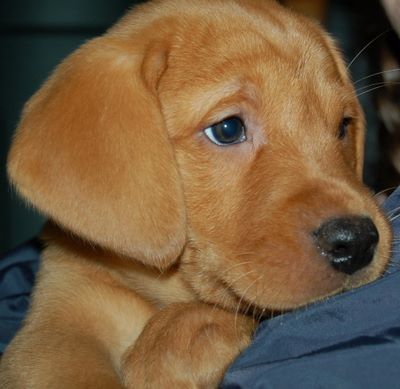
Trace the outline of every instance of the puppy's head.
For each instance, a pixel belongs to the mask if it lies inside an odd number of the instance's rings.
[[[390,232],[387,222],[360,181],[363,155],[364,119],[345,68],[333,43],[316,25],[285,10],[274,2],[244,1],[179,0],[148,4],[131,12],[104,36],[88,43],[67,59],[27,105],[9,158],[9,174],[23,196],[64,227],[95,243],[159,268],[169,266],[180,255],[180,271],[201,299],[233,309],[239,304],[275,309],[292,308],[376,278],[385,268],[390,247]]]

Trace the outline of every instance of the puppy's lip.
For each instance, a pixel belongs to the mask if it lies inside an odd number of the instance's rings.
[[[338,295],[347,291],[347,289],[343,286],[330,292],[319,296],[299,304],[273,304],[263,305],[246,299],[233,291],[232,292],[239,301],[240,302],[240,306],[236,308],[235,312],[244,314],[248,316],[257,318],[258,321],[266,319],[270,319],[277,316],[300,309],[302,309],[313,304],[320,302],[334,296]]]
[[[341,279],[335,287],[328,291],[322,291],[308,298],[300,299],[293,298],[293,301],[289,298],[279,301],[274,300],[273,298],[269,301],[256,293],[247,296],[226,280],[221,277],[217,278],[218,282],[235,300],[232,309],[248,315],[263,316],[269,317],[277,312],[283,313],[303,308],[307,306],[353,289],[358,288],[375,281],[380,278],[385,271],[387,267],[386,263],[379,262],[375,256],[372,262],[366,267],[357,271],[351,275],[347,275],[340,273]],[[332,276],[336,275],[336,271],[332,269]],[[296,297],[293,292],[292,297]]]
[[[347,290],[346,287],[348,278],[352,278],[352,276],[345,276],[345,279],[340,286],[329,291],[315,296],[298,303],[293,303],[280,301],[275,303],[273,301],[262,303],[259,296],[254,296],[251,299],[235,289],[235,288],[222,278],[217,279],[220,284],[223,285],[225,290],[236,300],[232,308],[233,311],[255,317],[264,317],[276,316],[278,311],[280,314],[302,308],[317,302],[341,293]],[[361,282],[360,286],[364,284]]]
[[[347,291],[358,288],[373,282],[377,280],[382,277],[387,268],[387,263],[385,266],[381,266],[377,271],[368,267],[363,269],[359,270],[351,276],[346,277],[344,287],[344,291]]]

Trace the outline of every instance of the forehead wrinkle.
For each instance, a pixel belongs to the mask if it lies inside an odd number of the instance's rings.
[[[183,97],[190,108],[190,112],[186,112],[187,117],[190,121],[190,128],[188,133],[184,133],[170,134],[173,140],[178,141],[186,138],[192,135],[193,131],[202,129],[198,127],[209,125],[210,121],[223,119],[216,116],[221,116],[225,112],[229,116],[229,109],[236,108],[239,110],[245,101],[252,102],[256,97],[255,88],[249,80],[236,80],[234,81],[223,82],[216,86],[213,84],[209,90],[205,89],[199,89],[195,92],[191,90],[190,97],[190,101]],[[168,115],[172,117],[181,112],[170,112]],[[239,112],[233,112],[230,114],[239,114]]]
[[[254,51],[254,49],[264,51],[268,47],[281,57],[289,57],[286,44],[282,49],[282,39],[286,36],[285,42],[290,43],[293,33],[290,27],[285,25],[286,20],[281,20],[271,13],[267,6],[261,7],[262,11],[260,14],[256,14],[254,9],[242,8],[240,4],[234,3],[232,4],[241,8],[241,12],[232,13],[230,20],[227,15],[227,10],[225,9],[223,15],[216,13],[211,14],[199,23],[197,17],[193,17],[193,15],[184,13],[178,27],[175,32],[174,36],[174,40],[171,45],[172,51],[170,54],[173,58],[175,51],[176,58],[181,61],[197,59],[201,62],[201,58],[204,54],[220,56],[229,52],[238,53],[240,47],[243,51]],[[188,34],[190,34],[192,44],[188,46],[187,41]],[[304,34],[300,31],[297,31],[301,38]],[[291,47],[296,48],[297,46],[295,42]],[[196,28],[192,28],[195,24]]]
[[[198,112],[208,112],[214,107],[221,105],[221,101],[231,100],[234,96],[239,94],[242,89],[242,84],[238,80],[232,81],[224,82],[218,85],[213,85],[210,89],[202,90],[196,95],[195,94],[193,100],[196,100],[196,105],[198,108]]]

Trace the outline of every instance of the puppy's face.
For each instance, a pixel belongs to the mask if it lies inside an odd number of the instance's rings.
[[[382,272],[387,262],[390,248],[390,231],[386,221],[360,180],[362,168],[364,127],[363,116],[341,59],[329,38],[314,24],[290,13],[274,2],[260,1],[171,0],[151,3],[135,9],[104,35],[86,44],[68,58],[27,104],[9,158],[8,173],[20,193],[40,210],[65,228],[98,245],[151,266],[165,269],[180,259],[178,270],[197,293],[200,299],[232,309],[253,305],[262,309],[290,309],[372,280]]]
[[[332,43],[318,27],[307,21],[293,16],[272,3],[270,11],[246,7],[233,10],[221,20],[216,9],[204,20],[191,23],[181,32],[190,36],[190,44],[183,43],[170,53],[169,65],[159,85],[161,103],[183,181],[188,223],[189,242],[182,258],[184,270],[190,283],[203,299],[230,307],[254,305],[262,308],[289,309],[372,280],[380,274],[386,265],[390,243],[388,224],[360,180],[363,154],[364,118],[342,61]]]

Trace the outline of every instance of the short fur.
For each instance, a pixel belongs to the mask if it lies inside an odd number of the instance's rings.
[[[319,26],[272,1],[242,0],[171,0],[155,1],[133,9],[102,37],[89,41],[67,58],[26,105],[9,157],[8,168],[11,181],[23,197],[51,219],[43,235],[47,243],[33,297],[31,309],[23,327],[7,349],[1,364],[1,388],[159,388],[216,387],[230,361],[249,344],[254,325],[251,314],[291,309],[376,279],[387,265],[391,241],[389,225],[361,180],[364,134],[364,118],[345,67],[335,44]],[[368,214],[378,228],[380,239],[373,263],[350,276],[334,270],[316,249],[310,233],[331,217]],[[246,124],[248,141],[227,147],[218,147],[205,137],[203,129],[225,118],[240,115]],[[354,118],[346,139],[340,140],[336,134],[344,115]]]

